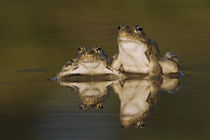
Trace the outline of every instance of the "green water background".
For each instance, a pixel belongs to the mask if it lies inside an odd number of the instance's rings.
[[[95,0],[80,1],[76,0],[53,0],[49,1],[45,0],[29,1],[2,0],[0,6],[0,70],[1,74],[0,83],[0,129],[1,139],[22,139],[39,140],[94,139],[98,138],[103,139],[144,139],[201,140],[209,139],[210,121],[210,88],[209,84],[210,72],[210,1],[206,0],[193,0],[189,1],[177,0],[172,1],[162,0],[157,1],[153,0],[135,0],[131,1],[119,0],[103,0],[99,1]],[[67,60],[76,56],[76,49],[81,46],[93,47],[97,45],[100,46],[111,56],[117,53],[117,26],[124,23],[130,25],[140,24],[149,36],[158,42],[161,54],[170,51],[178,53],[182,59],[181,70],[187,75],[182,80],[182,88],[177,94],[173,95],[162,93],[159,105],[154,109],[145,129],[140,129],[122,130],[120,127],[119,112],[120,104],[118,97],[112,92],[104,105],[104,109],[98,112],[94,111],[84,112],[80,111],[78,106],[80,102],[78,94],[66,88],[60,87],[54,82],[47,80],[56,74]]]

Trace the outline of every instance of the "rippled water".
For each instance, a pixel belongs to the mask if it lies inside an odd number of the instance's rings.
[[[90,1],[78,1],[74,0],[66,1],[19,1],[9,0],[1,2],[0,9],[0,57],[1,67],[0,72],[2,73],[0,81],[0,129],[1,139],[29,139],[34,140],[50,139],[54,140],[73,139],[165,139],[209,139],[210,104],[209,86],[210,70],[210,38],[210,2],[206,0],[199,0],[183,1],[179,0],[169,1],[164,0],[158,1],[153,0],[149,1],[118,1],[120,0],[112,1],[108,0],[104,1],[88,0]],[[178,53],[182,59],[181,70],[186,74],[181,79],[181,88],[178,92],[174,94],[163,91],[158,94],[158,101],[153,108],[146,122],[146,126],[141,129],[134,128],[126,129],[121,128],[121,111],[122,100],[112,87],[108,95],[103,100],[103,109],[97,111],[92,108],[87,111],[82,111],[79,106],[82,101],[79,93],[62,86],[49,79],[57,73],[65,62],[76,55],[76,49],[80,46],[92,47],[99,45],[111,56],[117,53],[117,26],[123,23],[130,25],[140,24],[151,38],[157,41],[162,54],[168,51],[172,51]],[[131,82],[124,85],[126,90],[133,85]],[[138,86],[142,83],[138,81]],[[145,88],[141,88],[142,92]]]

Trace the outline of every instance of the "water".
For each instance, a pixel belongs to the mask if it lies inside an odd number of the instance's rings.
[[[169,139],[209,139],[210,119],[209,87],[210,69],[209,57],[210,33],[210,2],[206,0],[177,1],[126,1],[112,0],[100,1],[93,0],[85,1],[78,1],[74,0],[68,1],[21,1],[8,0],[10,1],[2,1],[0,7],[0,59],[1,67],[0,72],[2,73],[0,81],[0,129],[1,139],[22,139],[41,140],[50,139],[55,140],[78,139]],[[151,38],[157,41],[162,54],[168,51],[176,52],[182,59],[181,70],[186,74],[181,79],[181,89],[175,94],[169,94],[166,92],[160,92],[160,101],[151,113],[149,118],[146,122],[145,128],[141,129],[132,128],[130,129],[122,129],[120,121],[120,101],[117,95],[112,89],[103,104],[103,109],[96,111],[93,108],[88,111],[82,111],[79,109],[80,99],[79,93],[62,86],[48,79],[54,76],[68,59],[75,57],[76,49],[80,46],[92,47],[99,45],[111,56],[117,53],[117,26],[123,23],[130,25],[140,24]]]

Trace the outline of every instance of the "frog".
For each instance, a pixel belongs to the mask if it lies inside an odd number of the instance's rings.
[[[56,78],[57,79],[61,79],[64,77],[76,75],[92,75],[90,76],[99,75],[104,75],[102,74],[108,75],[112,75],[118,78],[125,78],[124,73],[123,75],[120,71],[116,70],[110,66],[110,62],[108,56],[105,52],[101,47],[96,46],[95,48],[89,49],[86,47],[79,47],[78,50],[77,57],[68,61],[62,68],[60,72],[57,73]]]
[[[173,55],[168,53],[169,55],[165,57],[161,57],[158,45],[158,43],[147,36],[143,29],[140,25],[137,25],[133,27],[130,27],[124,24],[123,24],[118,27],[119,32],[118,35],[118,45],[119,53],[115,54],[112,58],[112,62],[111,66],[115,69],[123,72],[134,73],[146,74],[150,76],[150,77],[154,77],[158,76],[162,74],[174,73],[178,72],[178,65],[175,61],[171,59]]]

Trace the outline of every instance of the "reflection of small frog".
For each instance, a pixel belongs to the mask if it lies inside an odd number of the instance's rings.
[[[137,25],[137,26],[131,28],[126,25],[123,25],[119,26],[118,42],[119,48],[119,54],[115,55],[112,62],[112,67],[118,70],[131,73],[138,73],[149,74],[153,76],[156,76],[161,74],[161,70],[164,74],[174,73],[178,72],[178,66],[176,62],[172,60],[171,61],[172,54],[167,53],[170,54],[166,57],[168,58],[161,58],[157,43],[153,40],[147,37],[147,36],[141,27]],[[161,68],[162,70],[159,69]],[[150,73],[152,72],[153,74]]]
[[[61,81],[59,82],[61,86],[65,86],[70,88],[74,90],[79,92],[80,99],[82,103],[80,105],[80,109],[83,110],[87,110],[90,108],[94,108],[94,109],[99,111],[100,110],[103,108],[103,103],[106,99],[108,95],[108,90],[110,86],[112,83],[111,81],[97,82],[75,82]]]
[[[78,54],[77,58],[71,60],[66,63],[63,67],[61,71],[56,76],[57,79],[67,76],[78,74],[94,75],[95,74],[109,74],[121,77],[122,75],[120,72],[110,67],[108,62],[108,58],[104,51],[99,47],[96,47],[92,49],[88,49],[84,47],[80,47],[79,49],[78,47]]]

